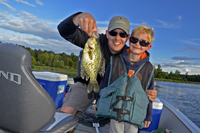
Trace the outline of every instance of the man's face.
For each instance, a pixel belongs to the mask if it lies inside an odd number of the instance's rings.
[[[123,38],[123,34],[121,35],[118,33],[126,33],[121,29],[115,29],[111,31],[116,32],[117,32],[117,35],[113,36],[115,35],[110,35],[108,30],[107,29],[106,34],[108,41],[108,45],[110,50],[112,54],[115,54],[119,52],[125,45],[125,44],[127,41],[129,37],[129,35],[128,35],[124,37]]]

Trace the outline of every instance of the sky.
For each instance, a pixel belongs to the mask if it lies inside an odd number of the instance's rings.
[[[159,63],[163,71],[168,72],[174,72],[177,70],[182,74],[199,75],[200,73],[200,5],[200,0],[141,0],[143,1],[135,0],[62,0],[0,0],[0,41],[3,43],[9,43],[21,45],[34,49],[38,49],[50,51],[57,53],[65,53],[69,55],[73,53],[78,56],[80,48],[72,44],[61,37],[57,29],[58,24],[66,18],[77,12],[87,12],[92,14],[96,20],[99,33],[105,33],[110,19],[114,16],[123,16],[130,20],[130,33],[136,26],[145,25],[154,29],[155,35],[155,39],[150,50],[150,60],[156,69]],[[129,46],[128,41],[126,46]]]

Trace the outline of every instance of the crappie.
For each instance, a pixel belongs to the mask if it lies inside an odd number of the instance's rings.
[[[102,56],[102,55],[99,42],[98,40],[99,36],[98,33],[93,33],[91,38],[89,38],[85,45],[82,56],[81,66],[81,70],[80,74],[83,80],[85,78],[87,82],[89,78],[90,79],[87,90],[88,94],[89,93],[93,91],[97,93],[98,91],[99,93],[99,85],[97,81],[97,77],[98,73],[102,76],[104,75],[105,71],[105,60]]]

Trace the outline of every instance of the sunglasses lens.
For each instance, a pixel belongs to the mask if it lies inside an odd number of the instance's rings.
[[[145,47],[149,45],[150,43],[146,41],[142,40],[141,39],[140,44],[141,46]]]
[[[128,36],[126,33],[119,33],[120,35],[120,37],[124,38]]]
[[[144,40],[140,40],[139,39],[134,37],[130,37],[130,42],[135,44],[139,41],[139,44],[144,47],[148,46],[150,43],[149,42]]]
[[[113,31],[111,31],[108,33],[112,36],[116,36],[117,34],[117,32]]]
[[[130,37],[130,42],[134,43],[134,44],[138,42],[138,39],[134,37]]]
[[[112,36],[116,36],[118,33],[119,32],[111,31],[108,33]],[[128,35],[125,33],[119,33],[120,37],[123,38],[127,37]]]

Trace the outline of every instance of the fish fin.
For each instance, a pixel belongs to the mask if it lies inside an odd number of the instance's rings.
[[[96,93],[100,92],[99,91],[99,86],[97,80],[93,85],[90,81],[88,85],[87,92],[89,93],[93,91]]]
[[[86,76],[86,81],[88,81],[89,77],[88,75],[84,75]]]
[[[87,78],[87,75],[82,63],[82,61],[80,67],[81,67],[80,74],[80,75],[83,80],[86,76]]]
[[[99,69],[99,73],[103,78],[105,71],[105,60],[106,59],[102,58],[100,70]]]

